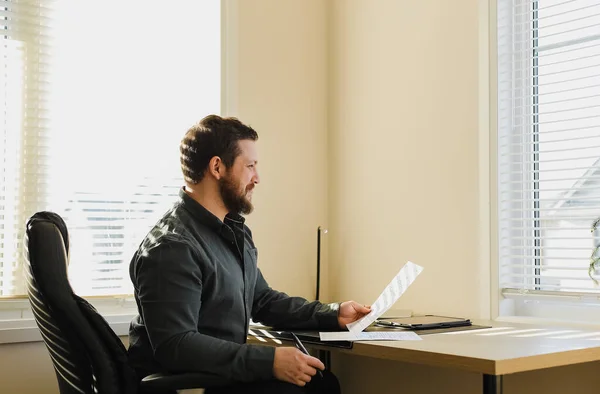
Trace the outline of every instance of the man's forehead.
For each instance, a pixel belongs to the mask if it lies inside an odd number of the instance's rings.
[[[256,142],[252,140],[242,140],[238,141],[238,146],[240,150],[240,157],[243,157],[245,159],[257,160],[258,153],[257,151]]]

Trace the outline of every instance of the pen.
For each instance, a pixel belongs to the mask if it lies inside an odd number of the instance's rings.
[[[297,336],[296,337],[295,333],[291,332],[291,334],[295,343],[296,347],[302,352],[307,355],[311,355],[309,353]],[[317,371],[320,377],[323,377],[321,370],[317,369]]]
[[[376,323],[376,325],[391,327],[403,327],[399,324],[394,322],[385,321],[381,320],[377,320]]]

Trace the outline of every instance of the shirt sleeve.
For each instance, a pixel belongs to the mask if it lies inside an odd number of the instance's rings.
[[[338,318],[339,304],[335,303],[331,304],[324,304],[317,301],[310,302],[301,297],[291,297],[284,293],[271,289],[264,278],[260,270],[261,269],[257,269],[257,279],[254,294],[252,312],[252,319],[257,322],[270,326],[290,329],[309,330],[321,329],[330,330],[340,329],[338,322]]]
[[[135,267],[134,282],[139,299],[140,313],[143,318],[156,361],[169,372],[206,372],[218,375],[230,380],[244,382],[272,378],[274,347],[235,343],[199,333],[198,328],[199,311],[202,306],[202,274],[195,255],[189,246],[182,242],[168,240],[144,252],[140,256]]]

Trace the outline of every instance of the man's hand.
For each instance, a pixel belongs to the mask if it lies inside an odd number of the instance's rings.
[[[305,386],[317,372],[316,369],[324,370],[326,368],[320,360],[312,356],[306,355],[299,350],[293,347],[276,347],[273,368],[273,375],[279,380],[285,381],[300,386]]]
[[[371,307],[362,305],[353,301],[346,301],[341,304],[338,315],[338,323],[341,329],[347,329],[346,325],[353,322],[358,320],[371,312]]]

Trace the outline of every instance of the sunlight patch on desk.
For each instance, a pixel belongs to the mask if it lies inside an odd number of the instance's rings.
[[[482,335],[482,333],[494,332],[502,330],[514,329],[511,327],[487,327],[485,328],[477,329],[473,329],[461,331],[456,331],[450,332],[440,333],[438,334],[445,335]]]
[[[550,337],[548,338],[555,339],[574,339],[590,337],[597,337],[600,333],[600,332],[583,332],[585,333],[570,334],[566,335],[562,335]]]
[[[539,337],[551,335],[555,335],[571,333],[580,332],[579,330],[555,330],[541,329],[541,332],[534,333],[530,334],[517,335],[514,337],[520,337],[524,338],[529,337]]]
[[[477,335],[486,336],[497,336],[501,335],[510,336],[516,336],[513,334],[529,333],[537,331],[539,331],[539,329],[519,329],[515,330],[511,328],[513,330],[509,331],[496,332],[490,333],[485,333],[479,334]]]
[[[248,330],[248,333],[257,339],[262,342],[266,342],[268,341],[263,338],[257,335],[254,331],[250,330]]]
[[[270,333],[266,330],[260,329],[259,331],[263,333],[264,335],[265,336],[273,340],[273,342],[274,342],[280,345],[282,344],[282,341],[276,338]]]
[[[531,337],[536,336],[542,334],[546,330],[545,329],[538,329],[523,329],[504,332],[504,334],[510,335],[514,337]],[[515,334],[515,333],[520,335],[512,335]]]

